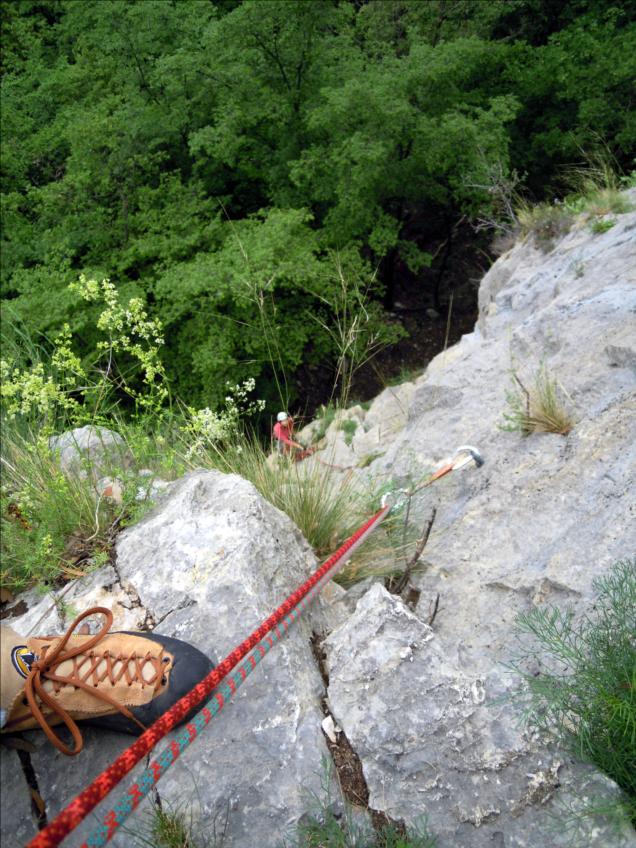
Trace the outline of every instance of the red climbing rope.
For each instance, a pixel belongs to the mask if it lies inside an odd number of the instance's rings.
[[[218,666],[149,728],[84,790],[45,828],[28,844],[28,848],[51,848],[58,845],[103,799],[147,753],[220,683],[223,679],[266,635],[275,626],[325,577],[368,532],[385,517],[391,507],[387,505],[383,507],[357,530],[314,574],[284,601],[255,631],[220,662]]]

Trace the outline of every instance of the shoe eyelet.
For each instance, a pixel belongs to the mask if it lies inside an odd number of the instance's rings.
[[[162,660],[162,661],[164,664],[168,664],[170,662],[170,658],[168,657],[164,657]]]

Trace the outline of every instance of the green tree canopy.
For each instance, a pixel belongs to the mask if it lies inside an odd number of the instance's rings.
[[[368,332],[390,337],[395,330],[380,306],[398,261],[417,279],[430,262],[430,231],[476,215],[492,202],[487,183],[494,169],[505,175],[516,169],[536,197],[558,190],[559,170],[602,142],[625,168],[632,166],[636,140],[633,80],[636,76],[636,25],[633,5],[587,0],[505,0],[493,4],[464,0],[216,0],[17,0],[3,5],[2,116],[2,299],[7,312],[33,334],[54,334],[66,320],[82,339],[86,357],[94,351],[89,303],[79,308],[67,286],[81,274],[110,277],[124,295],[142,294],[167,328],[165,363],[176,393],[189,403],[215,403],[226,382],[257,376],[261,396],[274,397],[283,372],[291,375],[303,364],[336,358],[333,339],[325,329],[335,319],[342,272],[371,297]]]

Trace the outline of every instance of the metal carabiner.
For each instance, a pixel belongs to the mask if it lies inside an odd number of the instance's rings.
[[[390,505],[390,511],[398,510],[403,506],[410,494],[409,489],[401,488],[386,493],[382,496],[381,503],[382,509]],[[400,495],[396,498],[394,503],[389,504],[387,499]]]

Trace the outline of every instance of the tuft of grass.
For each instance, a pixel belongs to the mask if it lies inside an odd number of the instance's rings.
[[[340,478],[329,466],[307,461],[296,463],[290,458],[269,455],[255,439],[245,437],[228,446],[211,445],[190,460],[192,467],[212,468],[228,473],[234,473],[251,482],[263,497],[291,518],[317,553],[321,555],[332,550],[357,527],[365,504],[350,475]]]
[[[147,808],[138,825],[133,829],[129,827],[123,827],[121,832],[129,838],[130,844],[138,848],[221,848],[223,841],[223,836],[219,838],[215,832],[209,836],[195,837],[192,810],[189,804],[183,801],[173,803],[163,800],[159,803],[155,802],[151,807]]]
[[[368,467],[374,461],[384,455],[385,451],[376,451],[365,455],[358,461],[357,467],[361,469]]]
[[[244,437],[233,444],[221,447],[213,445],[191,458],[192,468],[211,468],[238,475],[251,482],[263,497],[291,518],[319,557],[331,554],[378,508],[383,490],[367,483],[362,490],[351,474],[339,475],[329,465],[307,460],[297,464],[290,459],[267,454],[257,440]],[[401,516],[390,515],[379,529],[352,556],[349,563],[336,577],[336,582],[348,587],[369,577],[380,579],[400,576],[404,569],[408,551],[413,546],[415,531],[411,526],[405,530]]]
[[[320,817],[310,817],[298,827],[298,835],[295,848],[435,848],[437,841],[427,830],[425,826],[408,829],[392,824],[388,824],[378,830],[374,831],[355,822],[351,815],[337,816],[330,810],[326,810]]]
[[[563,204],[540,203],[535,205],[524,203],[516,211],[516,216],[522,236],[532,236],[536,244],[546,252],[552,249],[554,242],[568,232],[574,223],[574,216]]]
[[[331,761],[323,760],[320,795],[313,791],[308,794],[308,811],[300,820],[296,826],[294,835],[283,842],[284,848],[436,848],[437,840],[428,830],[424,816],[414,827],[407,830],[403,825],[389,821],[374,827],[366,816],[355,815],[353,807],[345,799],[343,810],[341,799],[334,797],[333,792],[335,767]],[[377,825],[378,815],[373,823]]]
[[[601,147],[595,151],[584,156],[585,160],[583,164],[570,167],[565,171],[565,181],[571,193],[566,200],[566,207],[575,215],[582,215],[587,221],[609,215],[617,215],[630,211],[632,207],[628,198],[624,193],[625,181],[620,175],[618,164],[608,149]]]
[[[577,621],[572,611],[553,607],[536,609],[518,618],[518,637],[525,648],[512,664],[512,668],[524,678],[526,689],[519,697],[524,708],[526,721],[532,728],[550,734],[579,758],[592,763],[615,781],[625,794],[625,805],[632,824],[636,827],[636,558],[617,562],[608,575],[594,582],[597,598],[590,612]],[[526,647],[528,636],[532,642]]]
[[[585,262],[582,260],[578,260],[573,263],[572,269],[576,278],[582,278],[585,273]]]
[[[403,384],[404,383],[412,382],[422,375],[423,372],[421,368],[402,366],[397,374],[382,380],[384,388],[395,387]]]
[[[47,585],[82,573],[91,554],[109,547],[110,533],[118,514],[112,503],[103,499],[98,504],[92,481],[78,474],[63,472],[49,450],[47,441],[29,430],[22,434],[5,422],[2,444],[2,486],[0,495],[2,566],[0,573],[0,585],[13,591],[19,591],[32,584]]]
[[[595,234],[602,234],[608,231],[613,228],[616,223],[615,219],[604,218],[600,220],[595,220],[591,223],[590,227],[591,231]]]
[[[583,197],[582,210],[589,218],[595,218],[610,215],[614,215],[623,214],[630,211],[632,207],[628,199],[621,189],[617,187],[615,188],[601,188],[593,191]]]
[[[522,235],[532,235],[540,248],[550,251],[555,240],[568,232],[576,221],[588,224],[593,233],[604,233],[616,223],[615,219],[607,219],[606,216],[623,214],[634,208],[624,190],[633,184],[633,174],[628,177],[621,177],[618,165],[608,149],[599,147],[595,152],[584,154],[584,163],[571,166],[564,171],[563,180],[568,194],[563,201],[547,202],[536,204],[521,201],[515,211],[515,218]]]
[[[327,431],[334,420],[337,412],[337,405],[330,403],[320,407],[318,412],[317,425],[313,432],[312,443],[316,444],[322,440],[326,435]]]
[[[567,395],[556,379],[552,378],[545,366],[541,366],[536,373],[534,382],[530,389],[526,388],[516,371],[512,370],[513,387],[505,394],[509,410],[503,414],[504,422],[501,426],[503,430],[521,433],[525,436],[535,433],[554,433],[566,436],[575,425],[575,420],[566,402]]]
[[[320,806],[314,798],[312,805],[315,809],[298,823],[296,836],[292,843],[286,842],[286,848],[344,848],[436,848],[437,840],[428,830],[425,818],[415,826],[408,829],[403,826],[390,822],[374,829],[358,816],[354,816],[351,807],[346,803],[344,813],[336,813],[332,810],[333,805],[329,800]]]
[[[186,813],[182,810],[173,810],[155,806],[154,815],[151,827],[151,837],[156,848],[197,848],[197,844],[193,839],[191,833],[191,823],[187,819]]]

